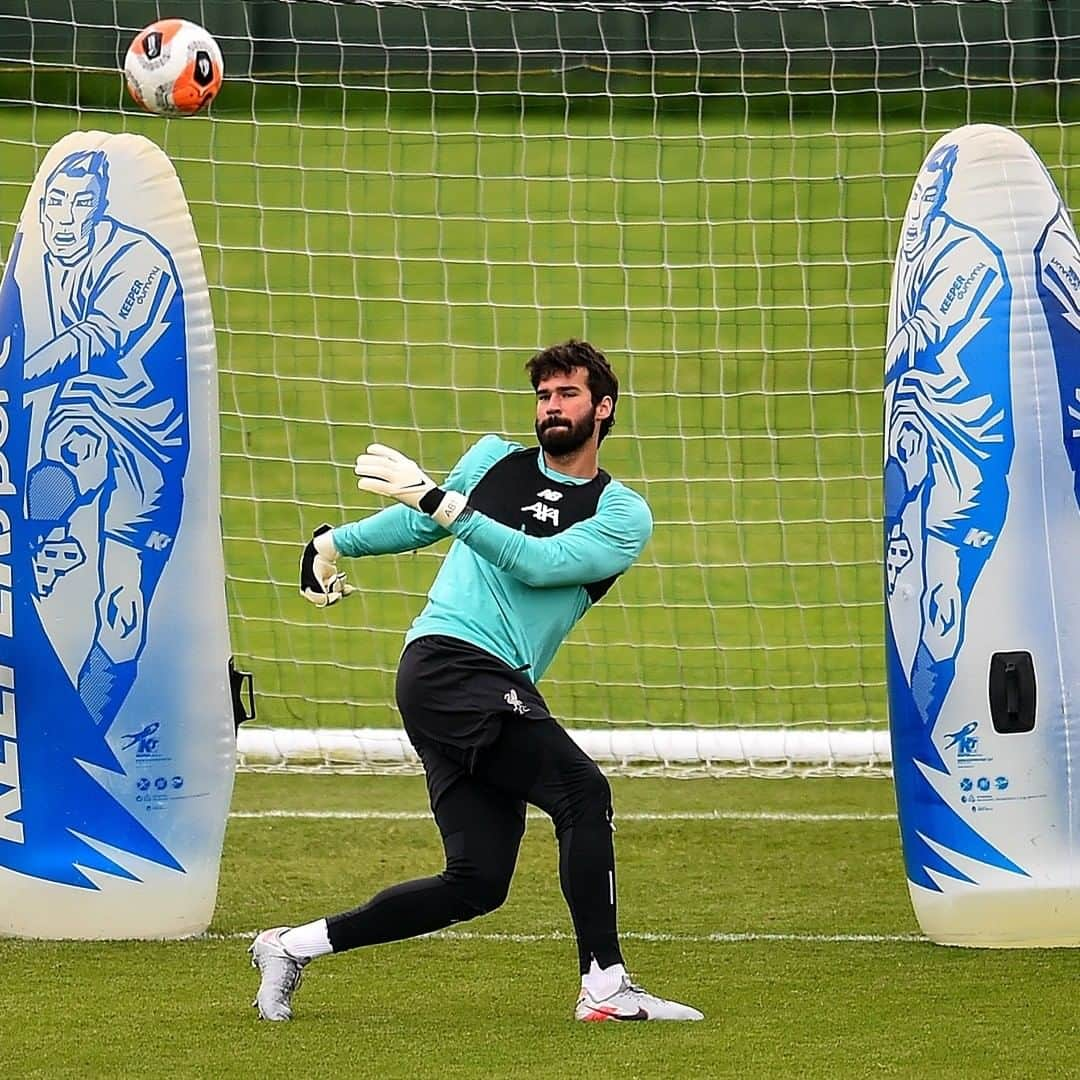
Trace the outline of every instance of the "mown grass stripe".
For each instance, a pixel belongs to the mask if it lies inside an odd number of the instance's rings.
[[[848,933],[830,934],[787,932],[764,932],[750,931],[740,932],[720,931],[704,934],[689,934],[642,931],[620,931],[619,938],[623,940],[657,943],[707,944],[737,944],[763,942],[769,943],[840,944],[920,943],[928,941],[922,935],[913,933],[901,934],[866,934]],[[573,941],[573,935],[559,931],[532,933],[475,932],[451,930],[442,930],[424,936],[443,940],[506,944],[530,944]],[[199,936],[196,940],[227,941],[253,940],[258,931],[242,931],[229,933],[208,932]]]
[[[668,811],[616,813],[615,822],[676,821],[772,821],[790,823],[819,823],[865,821],[895,821],[895,814],[858,812],[817,813],[808,812],[707,810],[703,811]],[[346,810],[310,810],[266,809],[267,810],[233,811],[228,816],[234,819],[266,819],[386,821],[421,821],[432,819],[429,811]],[[527,815],[532,819],[544,819],[546,815],[535,810]]]

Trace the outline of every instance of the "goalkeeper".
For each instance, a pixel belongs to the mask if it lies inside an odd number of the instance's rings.
[[[642,498],[598,468],[599,445],[613,424],[618,382],[606,358],[586,342],[572,340],[536,354],[526,365],[537,399],[535,426],[540,451],[486,435],[466,453],[439,487],[413,461],[379,444],[356,460],[359,489],[395,498],[401,503],[356,523],[317,530],[301,561],[302,595],[319,606],[333,604],[353,591],[336,565],[339,558],[414,551],[451,534],[455,539],[430,591],[427,604],[408,632],[397,672],[396,697],[406,731],[423,765],[433,813],[442,836],[447,866],[439,875],[388,887],[360,907],[301,926],[264,930],[251,947],[253,965],[262,973],[255,1004],[262,1019],[287,1021],[302,971],[313,957],[426,934],[497,909],[507,895],[525,825],[526,803],[552,816],[558,841],[560,881],[576,934],[582,983],[574,1016],[580,1020],[697,1020],[700,1011],[646,993],[627,976],[618,940],[611,796],[608,780],[552,716],[535,685],[573,625],[635,561],[652,532],[651,512]]]

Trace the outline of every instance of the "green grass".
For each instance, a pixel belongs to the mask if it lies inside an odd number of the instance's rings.
[[[48,146],[74,127],[140,131],[164,145],[190,197],[211,284],[222,372],[223,510],[232,637],[241,665],[255,669],[264,723],[391,724],[392,672],[404,627],[419,608],[441,549],[352,567],[360,594],[326,615],[307,609],[293,584],[299,541],[317,521],[350,519],[376,507],[353,490],[346,463],[375,435],[440,471],[484,431],[527,437],[532,413],[521,365],[535,347],[571,335],[589,336],[617,362],[625,392],[604,464],[648,496],[659,526],[644,559],[572,635],[543,688],[562,717],[699,724],[866,723],[884,716],[878,512],[881,357],[893,240],[915,170],[935,136],[966,119],[1009,120],[999,112],[915,110],[883,95],[877,112],[839,110],[832,94],[798,115],[758,108],[678,111],[644,95],[612,113],[594,100],[565,114],[548,101],[490,109],[448,87],[446,95],[357,93],[336,110],[272,111],[169,123],[103,108],[0,110],[0,251],[6,252],[28,183]],[[393,881],[439,869],[439,844],[431,821],[231,820],[211,937],[183,943],[0,943],[0,1058],[10,1076],[643,1077],[1061,1076],[1074,1074],[1076,952],[945,950],[920,941],[906,894],[895,821],[622,820],[618,834],[622,923],[630,966],[646,985],[701,1006],[703,1025],[584,1026],[569,1021],[577,975],[549,825],[532,820],[510,899],[500,911],[457,932],[322,961],[309,970],[293,1025],[258,1025],[248,1004],[255,986],[243,949],[255,928],[340,911]],[[715,810],[891,814],[893,793],[885,781],[619,780],[614,782],[619,812]],[[234,810],[423,809],[419,778],[242,776]],[[1073,204],[1077,130],[1043,116],[1021,126]]]
[[[884,718],[879,509],[881,355],[894,235],[918,164],[935,136],[964,118],[908,111],[786,113],[642,109],[643,98],[616,109],[489,108],[481,97],[447,91],[432,95],[358,94],[338,111],[260,111],[257,124],[235,112],[177,123],[105,110],[3,110],[0,247],[6,250],[30,178],[47,147],[72,127],[136,130],[160,142],[174,160],[192,205],[211,283],[222,373],[223,513],[234,650],[256,674],[263,720],[277,724],[391,724],[392,672],[404,628],[419,609],[442,549],[352,566],[359,595],[327,615],[305,608],[294,587],[298,545],[315,524],[357,518],[377,506],[353,488],[347,463],[374,437],[399,446],[438,475],[484,431],[529,438],[532,408],[521,368],[535,347],[572,335],[587,336],[612,356],[625,390],[603,463],[648,496],[658,527],[642,561],[572,635],[544,684],[555,712],[576,722],[865,725]],[[1068,194],[1078,129],[1034,122],[1023,128]]]
[[[173,943],[53,943],[1,941],[0,1043],[7,1076],[182,1076],[527,1077],[546,1080],[587,1076],[666,1077],[1068,1076],[1075,1072],[1073,991],[1080,967],[1076,951],[982,951],[939,948],[919,940],[906,893],[894,819],[847,821],[625,820],[630,812],[715,810],[891,814],[892,786],[883,781],[687,781],[615,780],[621,919],[629,965],[645,985],[698,1004],[708,1018],[698,1025],[581,1026],[570,1021],[577,975],[568,917],[557,886],[554,840],[547,820],[531,820],[508,904],[487,918],[455,928],[460,936],[392,944],[320,961],[308,969],[292,1025],[259,1025],[250,1006],[255,974],[246,966],[245,935],[263,926],[311,918],[352,906],[393,881],[436,871],[441,865],[437,834],[430,820],[398,821],[232,819],[228,829],[218,908],[210,939]],[[240,776],[233,809],[354,810],[425,808],[420,778]]]

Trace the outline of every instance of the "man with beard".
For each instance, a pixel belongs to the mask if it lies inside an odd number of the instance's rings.
[[[439,487],[413,461],[378,443],[357,459],[358,487],[401,502],[355,524],[317,529],[301,560],[301,591],[315,605],[330,605],[353,591],[336,565],[339,557],[414,551],[451,534],[455,539],[429,593],[427,605],[409,629],[398,669],[396,695],[404,727],[424,766],[432,811],[443,838],[446,865],[441,874],[389,887],[356,909],[293,928],[280,927],[260,933],[250,951],[262,978],[255,1004],[262,1019],[287,1020],[303,968],[315,956],[426,934],[492,911],[506,899],[525,825],[526,804],[537,806],[552,817],[558,841],[560,881],[577,937],[582,985],[575,1012],[577,1020],[697,1020],[698,1010],[650,995],[629,980],[617,934],[611,791],[605,776],[551,715],[535,685],[573,625],[637,558],[652,532],[651,515],[645,500],[598,468],[599,445],[613,424],[619,384],[605,356],[586,342],[572,340],[535,354],[526,365],[537,399],[535,426],[539,451],[486,435],[464,455]]]

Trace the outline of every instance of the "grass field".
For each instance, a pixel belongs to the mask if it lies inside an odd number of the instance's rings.
[[[442,549],[353,567],[358,597],[328,615],[305,609],[294,588],[298,542],[319,521],[355,519],[377,506],[354,490],[348,463],[373,437],[397,445],[440,474],[479,433],[529,437],[532,409],[520,368],[537,345],[585,334],[608,352],[623,375],[624,396],[603,463],[648,496],[658,527],[642,561],[568,641],[546,683],[553,710],[575,722],[753,725],[881,723],[884,709],[879,514],[881,354],[893,240],[919,162],[935,135],[963,118],[870,112],[800,116],[621,108],[581,110],[486,108],[478,97],[366,95],[342,112],[224,112],[219,119],[170,122],[117,111],[3,110],[0,249],[6,250],[29,181],[46,148],[73,127],[137,131],[160,142],[174,160],[192,204],[212,289],[220,352],[226,554],[234,650],[256,674],[264,720],[273,724],[390,725],[391,674],[403,630],[419,608]],[[1076,154],[1075,128],[1034,124],[1024,128],[1063,185]]]
[[[510,899],[500,911],[447,934],[328,958],[308,968],[292,1025],[259,1024],[249,1004],[256,984],[244,951],[253,930],[349,907],[392,881],[438,870],[441,851],[419,778],[240,776],[234,806],[238,814],[414,811],[407,820],[234,817],[229,824],[218,909],[208,939],[174,943],[0,943],[0,1042],[6,1074],[13,1077],[104,1076],[260,1077],[273,1076],[574,1078],[793,1077],[1062,1077],[1076,1075],[1074,990],[1080,967],[1077,951],[993,952],[939,948],[920,940],[907,899],[889,782],[878,780],[615,780],[621,917],[627,961],[643,985],[699,1005],[707,1020],[687,1025],[581,1025],[570,1019],[576,988],[576,959],[557,879],[554,841],[547,821],[531,819]]]
[[[298,542],[313,525],[373,510],[352,488],[346,464],[375,434],[441,472],[481,432],[528,436],[532,408],[520,367],[536,346],[575,334],[593,338],[622,371],[625,394],[604,464],[649,497],[658,531],[643,560],[573,635],[544,686],[555,712],[576,722],[863,725],[884,717],[879,512],[881,350],[894,234],[916,169],[934,137],[964,115],[813,115],[402,108],[370,96],[348,112],[264,112],[171,124],[114,112],[8,108],[0,112],[0,250],[6,252],[28,184],[47,147],[73,127],[141,131],[166,147],[186,187],[205,254],[219,334],[226,556],[234,652],[256,675],[264,723],[393,724],[391,673],[402,635],[436,569],[439,550],[354,568],[359,595],[327,615],[308,609],[294,591]],[[1075,951],[984,952],[935,948],[919,938],[906,895],[890,786],[885,780],[615,780],[622,921],[629,964],[645,986],[697,1004],[708,1016],[702,1025],[574,1025],[575,960],[547,823],[532,821],[509,903],[496,914],[454,932],[323,961],[310,969],[291,1025],[258,1025],[249,1004],[256,984],[243,952],[255,929],[347,908],[389,882],[439,869],[439,847],[418,777],[240,776],[226,843],[218,911],[207,938],[181,943],[60,944],[0,941],[0,1058],[9,1076],[626,1077],[1034,1077],[1075,1075]],[[1078,146],[1074,127],[1023,127],[1067,192]]]

